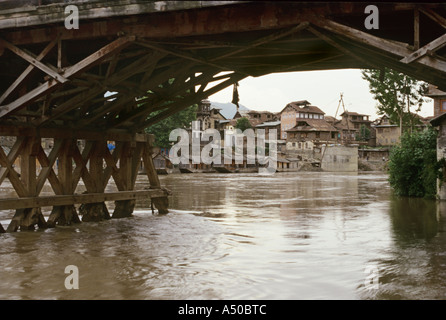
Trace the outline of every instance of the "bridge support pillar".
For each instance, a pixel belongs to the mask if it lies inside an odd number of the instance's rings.
[[[148,136],[149,138],[147,142],[145,143],[143,152],[142,157],[146,171],[150,184],[150,188],[156,188],[154,189],[161,188],[160,181],[154,165],[152,156],[153,152],[154,136]],[[158,210],[159,214],[168,214],[168,199],[166,195],[165,197],[155,198],[152,199],[152,202]]]
[[[74,193],[76,187],[73,182],[73,153],[74,148],[77,148],[75,139],[56,139],[54,143],[61,147],[57,159],[57,168],[59,185],[55,191],[57,190],[56,194],[63,194],[68,195]],[[79,223],[80,221],[74,205],[68,205],[64,206],[54,206],[48,219],[48,226],[53,228],[56,224],[61,226],[70,225],[73,223]]]
[[[56,136],[51,132],[51,148],[44,148],[42,138],[24,130],[25,135],[12,137],[15,141],[8,154],[0,147],[0,184],[8,179],[17,194],[18,198],[0,198],[0,210],[16,210],[6,230],[0,224],[0,233],[31,230],[36,227],[41,228],[53,227],[91,221],[99,221],[112,218],[122,218],[131,216],[135,207],[136,200],[150,197],[161,215],[168,212],[167,190],[162,189],[151,156],[153,139],[152,135],[142,135],[116,134],[108,136],[103,134],[80,134],[80,140],[71,136]],[[145,164],[150,187],[144,190],[135,190],[136,180],[142,159]],[[46,221],[41,207],[52,207],[49,216]],[[114,209],[111,215],[105,202],[114,202]],[[115,183],[109,183],[111,177]],[[42,189],[47,195],[41,195]],[[4,128],[0,127],[0,135]],[[48,195],[52,191],[55,195]]]

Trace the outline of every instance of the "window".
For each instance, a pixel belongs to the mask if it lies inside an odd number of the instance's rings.
[[[446,100],[440,100],[440,112],[446,112]]]
[[[315,132],[316,138],[320,138],[320,132],[316,132],[316,134]]]

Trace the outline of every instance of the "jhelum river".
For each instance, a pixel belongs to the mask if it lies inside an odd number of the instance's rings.
[[[41,230],[0,234],[0,299],[277,299],[446,299],[446,204],[420,199],[397,199],[393,197],[386,175],[380,172],[351,174],[308,172],[296,172],[262,176],[255,174],[173,174],[160,177],[162,184],[174,193],[170,198],[170,213],[166,215],[152,215],[149,201],[139,201],[133,217]],[[67,265],[77,266],[79,273],[79,290],[67,290],[64,284],[67,275],[64,271]],[[0,221],[6,229],[13,212],[0,212]],[[148,186],[147,177],[139,175],[137,185],[141,189]],[[1,192],[8,193],[7,186]]]

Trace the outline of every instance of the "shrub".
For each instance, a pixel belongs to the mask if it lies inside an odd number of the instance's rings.
[[[435,198],[436,192],[436,181],[440,174],[440,162],[437,161],[436,154],[436,139],[437,133],[432,127],[427,130],[413,133],[405,132],[401,138],[401,142],[392,149],[390,154],[389,171],[389,181],[391,186],[394,190],[396,195],[401,196]]]

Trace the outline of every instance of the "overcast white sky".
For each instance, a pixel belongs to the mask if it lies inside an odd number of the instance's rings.
[[[306,100],[323,110],[328,116],[335,116],[339,103],[340,95],[342,91],[345,108],[349,111],[370,115],[371,120],[377,119],[376,110],[377,103],[369,92],[368,82],[362,79],[359,69],[345,69],[343,70],[313,71],[303,72],[277,73],[255,78],[249,77],[239,82],[238,90],[241,104],[252,110],[277,112],[282,110],[289,102],[300,100]],[[232,86],[209,97],[211,101],[224,103],[232,101]],[[433,100],[429,99],[430,102],[424,104],[419,115],[426,117],[433,115]],[[338,117],[343,111],[341,104],[338,113]]]

